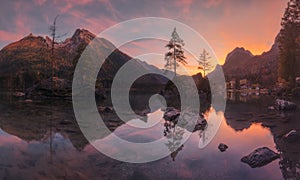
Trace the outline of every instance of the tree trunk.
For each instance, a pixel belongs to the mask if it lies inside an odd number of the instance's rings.
[[[176,61],[175,50],[176,50],[175,47],[176,48],[174,43],[174,49],[173,55],[174,59],[174,68],[175,78],[176,76]]]

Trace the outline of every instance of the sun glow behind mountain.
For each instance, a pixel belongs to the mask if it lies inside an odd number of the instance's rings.
[[[247,1],[226,0],[205,0],[201,1],[191,0],[159,1],[131,1],[127,0],[123,1],[93,1],[89,0],[81,1],[68,0],[64,1],[32,0],[30,1],[1,1],[0,11],[2,19],[0,22],[0,46],[1,48],[10,43],[18,40],[32,32],[34,35],[49,35],[48,27],[52,23],[55,16],[59,13],[58,29],[60,34],[67,33],[71,35],[74,29],[80,28],[84,28],[96,34],[117,23],[134,18],[147,17],[161,17],[174,19],[190,26],[201,34],[208,42],[212,47],[216,54],[220,63],[223,64],[227,54],[236,47],[244,47],[256,55],[269,50],[280,28],[280,20],[283,14],[287,1],[278,0],[270,1],[251,0]],[[195,67],[191,67],[191,71],[196,71]],[[166,49],[160,46],[154,48]],[[188,68],[195,65],[189,64]]]

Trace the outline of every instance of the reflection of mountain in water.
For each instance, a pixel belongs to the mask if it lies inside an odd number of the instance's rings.
[[[284,179],[299,179],[300,177],[299,170],[300,172],[300,141],[299,137],[296,141],[288,142],[284,137],[284,135],[294,129],[299,132],[300,130],[300,122],[298,119],[300,116],[300,111],[284,112],[273,111],[267,110],[268,105],[272,105],[273,102],[271,97],[261,97],[260,99],[252,100],[246,104],[241,102],[232,102],[227,106],[226,115],[226,123],[232,128],[236,131],[241,131],[250,127],[254,123],[261,123],[262,126],[269,128],[273,136],[276,147],[279,152],[280,152],[281,156],[279,163]]]
[[[45,102],[35,102],[28,103],[22,102],[15,102],[7,103],[1,102],[0,107],[1,112],[0,117],[0,128],[4,131],[10,134],[18,137],[32,145],[38,142],[42,144],[49,144],[52,136],[54,139],[53,151],[57,150],[55,144],[57,144],[57,135],[61,138],[76,149],[75,151],[82,154],[89,149],[88,143],[80,131],[74,118],[72,110],[71,102],[59,101]],[[281,155],[279,163],[282,175],[286,179],[299,179],[300,153],[300,144],[299,139],[294,142],[288,142],[284,140],[283,135],[293,129],[300,131],[300,122],[297,120],[300,115],[299,111],[285,113],[274,111],[268,111],[267,107],[273,103],[272,99],[267,97],[263,97],[259,100],[255,99],[247,102],[229,102],[225,114],[227,127],[240,133],[232,134],[238,136],[255,123],[258,123],[267,128],[271,133],[277,148]],[[122,125],[114,112],[100,112],[108,127],[112,130],[116,129],[121,130],[120,126]],[[176,163],[182,163],[190,156],[186,154],[191,151],[189,143],[174,151],[171,155],[172,158],[176,159]],[[142,95],[133,100],[147,102],[148,96],[143,97]],[[149,132],[152,136],[148,136],[140,133],[138,137],[144,136],[151,140],[154,138],[153,132]],[[201,153],[197,150],[194,156],[202,160]],[[229,149],[227,153],[232,153],[235,158],[236,154],[230,149],[234,146],[229,144]],[[247,146],[248,141],[240,142],[242,146]],[[125,133],[133,138],[137,137],[135,133],[129,134]],[[110,163],[105,164],[106,160],[102,166],[112,167]],[[57,159],[61,160],[61,154],[57,153]],[[115,173],[112,169],[106,168],[108,172]],[[208,146],[208,151],[214,151],[209,148],[218,148]],[[163,130],[162,128],[159,135],[163,136]],[[226,140],[226,138],[218,140],[217,144],[221,141]],[[215,159],[215,161],[219,163],[220,159]],[[248,151],[255,150],[244,148]],[[154,168],[149,165],[149,170]],[[174,146],[170,143],[170,149]],[[143,109],[138,109],[137,112],[139,112]],[[159,165],[164,164],[157,162]],[[195,142],[198,143],[199,139]],[[254,137],[260,137],[259,135]]]
[[[52,104],[47,104],[19,103],[7,105],[3,110],[0,116],[0,125],[1,129],[10,134],[18,137],[27,142],[34,141],[47,141],[52,138],[55,133],[59,133],[63,136],[71,141],[74,147],[78,150],[82,150],[88,143],[82,134],[74,118],[70,103],[63,102],[59,101]]]

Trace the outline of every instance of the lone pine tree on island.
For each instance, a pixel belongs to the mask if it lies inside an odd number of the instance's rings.
[[[166,62],[165,67],[166,69],[170,69],[174,68],[174,71],[176,77],[176,70],[177,66],[179,66],[178,62],[184,65],[188,64],[187,63],[185,55],[184,57],[184,52],[182,47],[184,46],[184,42],[183,41],[179,36],[176,30],[176,28],[175,27],[172,33],[171,38],[167,45],[164,47],[166,47],[170,50],[165,54],[165,60]]]

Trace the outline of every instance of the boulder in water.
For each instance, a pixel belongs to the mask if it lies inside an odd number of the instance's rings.
[[[247,163],[250,167],[255,168],[264,166],[268,164],[274,160],[278,158],[279,158],[279,154],[278,154],[266,147],[262,147],[255,150],[251,153],[249,155],[245,156],[241,159],[242,162]]]
[[[226,151],[228,148],[228,146],[226,144],[220,143],[218,147],[218,149],[222,152]]]

